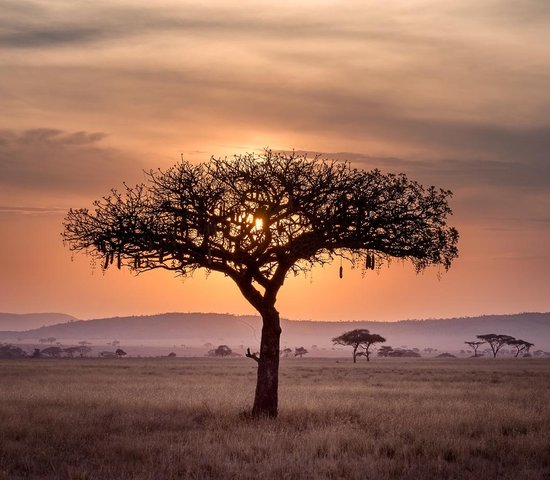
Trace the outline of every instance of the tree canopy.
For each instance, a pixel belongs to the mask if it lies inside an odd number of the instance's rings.
[[[479,346],[487,342],[485,340],[481,340],[479,341],[465,341],[464,343],[471,347],[472,348],[474,353],[474,357],[478,357],[478,353],[477,353]]]
[[[509,341],[506,343],[516,349],[515,357],[518,357],[520,353],[524,352],[527,353],[534,344],[530,342],[520,339],[514,339]]]
[[[230,356],[233,354],[232,350],[229,346],[225,345],[220,345],[216,348],[208,351],[207,355],[209,356],[222,357]]]
[[[384,174],[377,170],[368,171],[352,168],[350,164],[313,158],[293,152],[283,153],[266,150],[262,155],[248,154],[227,158],[213,158],[208,162],[194,165],[184,161],[167,170],[149,171],[146,184],[125,188],[124,193],[115,190],[95,203],[93,210],[82,208],[69,211],[65,219],[63,238],[72,251],[84,251],[101,263],[103,268],[115,265],[140,273],[156,269],[170,270],[181,276],[188,276],[200,268],[223,273],[234,281],[247,301],[262,315],[263,325],[259,357],[250,356],[258,361],[258,381],[253,413],[261,415],[276,415],[280,335],[280,320],[275,305],[278,292],[289,273],[297,274],[331,261],[337,256],[344,257],[369,269],[394,257],[410,260],[418,271],[430,265],[441,265],[447,270],[457,255],[458,232],[446,223],[451,210],[447,202],[452,192],[432,187],[426,188],[402,174]]]
[[[506,345],[511,341],[515,340],[515,338],[509,335],[499,334],[490,333],[490,334],[477,335],[477,338],[489,344],[489,346],[493,354],[493,358],[495,358],[502,347]]]
[[[296,154],[275,153],[268,150],[262,156],[249,154],[229,159],[216,159],[196,165],[183,161],[167,171],[149,171],[147,185],[126,188],[124,194],[115,190],[96,203],[93,212],[87,209],[70,210],[65,221],[64,238],[72,251],[84,251],[101,261],[105,269],[112,264],[139,272],[160,268],[176,271],[179,275],[188,275],[200,267],[223,272],[239,283],[252,281],[269,290],[275,288],[289,270],[296,273],[330,261],[335,254],[348,254],[355,258],[374,254],[378,262],[389,257],[410,259],[419,270],[433,263],[449,268],[457,253],[458,231],[446,225],[446,217],[451,211],[447,202],[450,192],[433,187],[425,188],[404,176],[351,168],[349,164],[312,159]],[[259,305],[261,299],[252,294],[250,300]]]
[[[295,357],[298,356],[301,358],[306,354],[309,353],[307,349],[303,347],[296,347],[295,350],[295,354],[294,352]]]
[[[347,346],[352,346],[352,351],[353,363],[356,363],[356,357],[359,355],[364,355],[369,362],[370,358],[370,347],[376,343],[382,343],[387,340],[378,334],[371,334],[368,329],[354,329],[332,339],[332,343]],[[358,352],[359,347],[363,347],[364,352]]]

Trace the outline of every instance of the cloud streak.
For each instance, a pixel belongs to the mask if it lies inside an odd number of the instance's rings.
[[[41,128],[19,132],[8,130],[0,130],[0,185],[14,189],[32,190],[36,192],[67,193],[95,192],[101,187],[105,188],[109,183],[118,183],[130,174],[135,177],[135,171],[139,172],[140,163],[113,149],[101,146],[100,142],[106,136],[102,132],[66,132],[56,129]]]

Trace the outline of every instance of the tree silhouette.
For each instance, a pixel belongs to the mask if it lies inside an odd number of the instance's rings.
[[[368,361],[370,361],[370,347],[375,343],[381,343],[387,341],[383,337],[377,334],[371,334],[368,329],[354,329],[332,339],[333,344],[335,344],[352,347],[352,351],[353,363],[356,363],[356,357],[359,355],[365,355]],[[356,353],[360,347],[364,348],[365,352]]]
[[[499,351],[503,346],[508,344],[511,340],[512,341],[516,339],[512,336],[500,334],[494,334],[490,333],[492,334],[477,335],[477,339],[478,338],[489,344],[490,349],[495,359]]]
[[[292,353],[292,349],[287,347],[288,348],[285,348],[279,353],[286,358],[288,358],[291,353]]]
[[[333,344],[337,345],[350,346],[352,347],[352,353],[353,363],[356,363],[357,351],[362,342],[366,335],[369,335],[369,330],[365,329],[357,329],[350,331],[346,332],[332,339]]]
[[[389,357],[394,351],[392,347],[390,346],[384,345],[386,346],[382,346],[378,351],[378,356],[385,357]]]
[[[19,347],[8,344],[0,344],[0,359],[13,358],[23,358],[27,356],[26,352]]]
[[[473,349],[474,353],[474,357],[476,357],[478,356],[477,351],[480,345],[481,345],[487,342],[485,341],[465,341],[467,342],[463,342],[468,345]]]
[[[46,348],[41,351],[41,354],[52,358],[59,358],[63,352],[63,349],[57,346],[52,346],[47,348]]]
[[[385,338],[378,334],[368,334],[360,345],[364,348],[364,352],[362,352],[358,355],[362,355],[366,357],[367,362],[370,361],[370,349],[374,344],[378,343],[382,343],[387,342]]]
[[[120,358],[127,355],[127,353],[123,350],[119,348],[115,351],[115,355]]]
[[[521,352],[523,352],[527,353],[534,344],[520,339],[514,339],[507,342],[508,345],[513,346],[516,350],[515,357],[517,358]]]
[[[458,231],[447,225],[449,191],[423,187],[405,176],[353,169],[348,163],[330,162],[294,153],[277,153],[267,150],[261,155],[250,154],[218,159],[195,165],[183,161],[167,171],[150,171],[146,184],[126,188],[124,194],[116,191],[96,202],[94,210],[82,209],[70,210],[65,218],[63,238],[72,251],[84,251],[102,263],[104,269],[114,265],[127,267],[137,273],[163,268],[186,278],[199,268],[220,272],[234,281],[247,301],[260,313],[263,323],[259,356],[250,355],[258,364],[256,389],[253,411],[254,416],[277,416],[280,331],[279,313],[275,306],[278,293],[287,275],[306,272],[316,265],[326,264],[339,257],[362,263],[366,269],[394,257],[412,260],[418,272],[429,265],[439,264],[448,269],[457,254]]]
[[[226,345],[220,345],[215,349],[210,350],[207,354],[209,356],[224,357],[232,355],[232,349]]]
[[[295,354],[294,352],[295,357],[298,356],[301,358],[306,354],[308,353],[308,350],[306,348],[302,347],[299,347],[295,348]]]
[[[73,347],[68,347],[63,349],[62,351],[66,354],[66,356],[70,358],[74,358],[74,354],[76,353],[80,354],[80,351],[81,347],[79,346],[71,346]]]

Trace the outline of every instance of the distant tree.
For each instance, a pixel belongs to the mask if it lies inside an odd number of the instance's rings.
[[[333,338],[332,341],[334,345],[352,346],[352,353],[353,363],[356,363],[357,352],[362,343],[366,341],[370,333],[368,329],[355,329],[344,333],[339,336]]]
[[[295,357],[298,356],[301,358],[306,354],[308,353],[308,350],[303,347],[298,347],[296,348],[294,353]]]
[[[60,358],[63,352],[63,349],[57,346],[52,346],[44,349],[41,352],[42,355],[45,356],[52,358]]]
[[[83,341],[79,341],[78,344],[82,346],[87,346],[92,345],[92,343],[84,340]]]
[[[120,341],[115,339],[116,340],[114,340],[109,344],[112,345],[114,347],[118,347],[120,345]]]
[[[109,351],[103,351],[98,354],[100,358],[117,358],[117,356],[115,352]]]
[[[168,355],[168,357],[173,358],[177,356],[175,352],[170,352]]]
[[[292,352],[292,349],[287,347],[288,348],[284,348],[281,352],[282,356],[285,356],[283,357],[288,358]]]
[[[445,352],[436,356],[436,358],[456,358],[456,356],[447,352]]]
[[[53,343],[57,340],[55,337],[51,336],[46,339],[48,343],[54,344]]]
[[[209,356],[222,357],[231,356],[233,352],[231,348],[226,345],[219,345],[218,347],[209,351],[207,355]]]
[[[81,347],[79,346],[74,346],[72,347],[68,347],[63,349],[63,351],[66,355],[67,357],[72,358],[73,358],[75,354],[80,354],[80,351]]]
[[[413,350],[411,349],[400,348],[392,350],[388,354],[388,356],[393,357],[421,357],[421,355]]]
[[[41,343],[48,343],[48,339],[46,338],[40,338],[39,341]]]
[[[419,353],[411,349],[402,348],[398,348],[394,349],[390,346],[382,346],[378,351],[378,356],[385,357],[422,357]]]
[[[463,342],[468,345],[472,348],[474,353],[474,357],[478,357],[478,353],[477,353],[479,346],[486,343],[486,341],[465,341],[467,342]]]
[[[516,339],[514,337],[507,335],[489,333],[491,334],[477,335],[477,338],[489,344],[489,347],[495,359],[500,349],[511,341]]]
[[[385,357],[389,357],[392,352],[394,351],[392,347],[390,346],[382,346],[378,351],[378,356]]]
[[[78,347],[78,353],[79,353],[81,358],[86,357],[88,354],[92,352],[92,348],[86,345],[83,345]]]
[[[364,350],[362,353],[363,356],[365,356],[367,361],[370,361],[370,356],[371,350],[370,352],[371,347],[377,343],[382,343],[387,342],[385,338],[378,334],[369,334],[362,343],[361,345]]]
[[[365,356],[367,361],[370,361],[371,347],[377,343],[382,343],[386,341],[385,338],[377,334],[371,334],[367,329],[359,329],[344,333],[341,337],[336,337],[333,341],[335,344],[346,345],[346,338],[342,338],[349,334],[354,334],[347,337],[353,343],[347,344],[353,347],[353,363],[356,363],[356,356]],[[358,347],[362,347],[364,351],[357,352]],[[358,346],[356,346],[356,340],[361,340]],[[339,342],[335,340],[340,339]]]
[[[40,349],[37,348],[36,347],[31,355],[31,358],[39,358],[41,357],[41,353]]]
[[[528,353],[530,349],[535,344],[519,339],[516,339],[509,341],[508,344],[516,349],[515,355],[516,359],[522,351],[523,352]]]
[[[19,347],[8,344],[4,344],[0,346],[0,359],[12,359],[23,358],[27,356],[26,352]]]
[[[115,355],[120,358],[121,357],[125,356],[128,354],[125,351],[119,348],[115,351]]]
[[[427,347],[426,349],[425,347],[423,351],[428,354],[432,354],[434,352],[438,350],[430,347]]]
[[[251,357],[258,363],[256,391],[252,413],[256,416],[277,416],[279,358],[281,326],[276,303],[278,294],[287,276],[309,271],[316,265],[326,264],[339,257],[346,257],[370,270],[393,257],[412,261],[418,271],[430,265],[442,265],[446,270],[457,256],[458,231],[447,225],[450,192],[432,187],[426,188],[402,175],[384,174],[377,170],[369,172],[351,167],[348,163],[325,161],[296,153],[273,152],[267,149],[262,155],[249,154],[211,160],[197,165],[183,161],[167,171],[151,171],[145,184],[126,188],[125,193],[114,192],[95,203],[94,212],[87,209],[70,210],[65,219],[64,239],[72,251],[85,251],[107,268],[112,264],[139,273],[163,268],[185,278],[201,268],[223,274],[234,282],[243,296],[262,317],[260,355]]]

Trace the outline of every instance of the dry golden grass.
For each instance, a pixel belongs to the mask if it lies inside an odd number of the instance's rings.
[[[164,479],[181,478],[206,479],[246,478],[277,479],[497,479],[532,480],[550,479],[550,361],[526,359],[488,360],[381,360],[353,365],[348,361],[306,359],[282,361],[279,419],[254,421],[245,414],[251,404],[255,381],[255,364],[247,359],[127,359],[123,360],[33,360],[0,362],[0,479]]]

